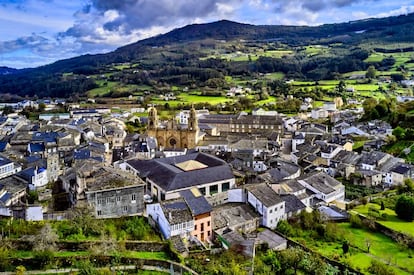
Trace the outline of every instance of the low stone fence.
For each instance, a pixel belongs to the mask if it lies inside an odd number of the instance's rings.
[[[164,242],[156,242],[134,241],[122,241],[118,242],[118,246],[119,245],[127,250],[135,251],[158,252],[169,250],[168,243]],[[84,251],[94,246],[99,245],[106,241],[60,241],[56,243],[58,250],[69,251]],[[13,247],[17,250],[31,250],[33,249],[31,241],[23,240],[9,240]]]
[[[144,259],[110,256],[75,256],[73,257],[54,257],[53,262],[55,267],[60,269],[67,268],[76,268],[76,263],[82,261],[88,260],[96,267],[119,266],[136,266],[136,271],[140,270],[144,266],[151,266],[160,268],[168,271],[174,270],[174,273],[182,274],[185,273],[197,275],[197,273],[191,269],[179,263],[172,261],[166,260]],[[41,264],[38,259],[34,258],[21,258],[17,259],[12,259],[12,266],[24,266],[29,268],[38,268]]]
[[[369,223],[373,223],[374,227],[372,229],[381,233],[389,237],[398,243],[407,245],[410,248],[414,248],[414,237],[404,233],[396,231],[379,223],[378,221],[373,220],[366,216],[355,211],[353,212],[358,215],[364,224]],[[411,226],[408,224],[407,222],[407,226]]]

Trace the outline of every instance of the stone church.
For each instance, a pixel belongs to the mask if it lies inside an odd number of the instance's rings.
[[[192,107],[190,111],[187,125],[179,124],[174,119],[170,120],[165,123],[161,123],[158,119],[157,111],[155,107],[150,107],[148,115],[148,123],[147,132],[148,136],[156,137],[159,148],[186,148],[191,149],[196,147],[198,142],[202,139],[202,133],[200,133],[198,125],[198,120],[196,116],[196,110]]]

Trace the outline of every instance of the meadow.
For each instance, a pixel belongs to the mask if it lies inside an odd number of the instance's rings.
[[[337,260],[362,272],[368,274],[367,269],[370,265],[372,259],[378,260],[390,266],[396,274],[408,275],[414,273],[414,260],[411,258],[414,252],[412,249],[408,249],[398,244],[388,237],[380,233],[372,232],[364,228],[354,228],[348,223],[339,223],[334,225],[336,234],[340,235],[340,241],[325,241],[306,234],[299,237],[293,238],[297,241],[305,245],[311,249],[329,258]],[[343,254],[342,241],[348,241],[350,245],[350,249],[347,254]]]

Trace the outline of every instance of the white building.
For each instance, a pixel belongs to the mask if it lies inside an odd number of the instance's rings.
[[[309,190],[315,193],[315,197],[327,203],[331,203],[335,201],[343,201],[345,197],[345,188],[343,184],[327,174],[323,172],[314,172],[297,181]]]
[[[276,227],[279,221],[284,218],[285,212],[285,203],[279,195],[270,187],[264,183],[262,184],[255,184],[251,186],[246,187],[247,193],[247,201],[262,217],[261,221],[261,225],[272,229]]]
[[[17,173],[17,172],[21,171],[21,167],[20,165],[16,165],[15,163],[8,159],[3,157],[0,157],[0,179],[3,178],[4,178]]]
[[[176,199],[153,204],[148,204],[146,208],[147,213],[150,218],[156,223],[162,234],[164,238],[168,239],[174,236],[179,236],[183,238],[190,238],[191,232],[194,231],[194,222],[192,214],[185,201],[181,197]]]

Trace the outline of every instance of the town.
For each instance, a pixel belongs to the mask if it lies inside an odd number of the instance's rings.
[[[316,212],[323,221],[349,221],[351,215],[361,215],[361,219],[371,219],[352,210],[355,206],[367,204],[366,196],[359,194],[349,200],[345,185],[365,188],[374,194],[386,190],[395,190],[414,178],[414,166],[401,157],[380,151],[396,134],[389,124],[381,120],[359,121],[365,112],[363,108],[344,109],[339,98],[309,112],[304,111],[295,116],[289,116],[260,108],[253,109],[251,113],[217,114],[204,109],[181,110],[165,121],[159,117],[156,105],[125,110],[104,107],[86,108],[60,100],[27,100],[14,104],[4,104],[1,120],[0,214],[5,219],[22,219],[28,222],[72,220],[75,211],[83,212],[95,219],[112,219],[134,216],[144,217],[162,239],[171,241],[172,249],[185,258],[193,251],[204,251],[206,256],[215,249],[237,248],[244,256],[254,257],[256,246],[265,244],[269,249],[278,251],[288,249],[293,241],[281,229],[286,222]],[[144,131],[128,133],[126,125],[130,120],[144,126]],[[26,109],[41,110],[37,120],[30,120],[22,114]],[[13,237],[3,222],[2,239]],[[412,239],[406,235],[407,245],[412,246]],[[353,150],[360,141],[364,141],[357,151]],[[144,112],[143,116],[133,115],[137,111]],[[310,104],[307,98],[302,104]],[[57,112],[63,108],[68,112]]]

